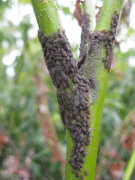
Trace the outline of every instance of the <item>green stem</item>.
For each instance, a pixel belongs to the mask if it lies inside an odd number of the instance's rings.
[[[125,174],[123,178],[123,180],[130,180],[132,174],[135,167],[135,147],[134,150],[129,161],[126,169]]]
[[[67,129],[66,131],[67,139],[67,146],[66,150],[67,148],[66,161],[66,167],[65,176],[65,180],[72,180],[70,179],[78,180],[78,178],[76,178],[74,174],[71,172],[72,168],[70,164],[69,165],[68,160],[70,159],[71,151],[72,147],[73,149],[73,141],[71,137],[70,133]],[[95,19],[95,0],[89,0],[85,1],[85,3],[84,9],[90,16],[90,31],[93,31],[95,27],[96,20]],[[82,170],[87,169],[88,169],[87,166],[84,166]],[[84,165],[87,164],[86,162]],[[88,157],[87,160],[89,159]]]
[[[112,16],[113,16],[115,9],[116,11],[116,8],[121,15],[121,11],[123,6],[124,0],[104,0],[104,3],[100,13],[99,22],[98,20],[97,25],[95,31],[101,31],[105,29],[105,30],[109,30]]]
[[[95,0],[85,0],[85,3],[84,8],[85,12],[87,12],[90,16],[90,31],[94,31],[96,25],[95,10]]]
[[[95,104],[91,105],[91,118],[90,118],[92,134],[90,146],[88,148],[88,154],[86,158],[86,162],[84,165],[84,169],[87,169],[88,171],[89,176],[84,178],[86,180],[94,180],[95,176],[96,161],[97,157],[98,144],[100,128],[102,112],[104,99],[106,88],[108,77],[108,71],[104,68],[104,64],[99,62],[101,66],[97,66],[96,73],[97,71],[97,81],[99,81],[99,91],[97,96],[98,96],[97,100]],[[117,9],[119,14],[120,14],[123,6],[124,0],[104,0],[104,2],[100,15],[99,20],[95,29],[95,31],[109,30],[109,29],[111,26],[111,21],[112,17],[116,10]],[[106,51],[103,47],[100,57],[101,61],[106,55]],[[69,180],[71,178],[68,178],[65,180]],[[75,177],[74,180],[76,179]]]
[[[51,34],[53,35],[58,29],[58,28],[62,29],[62,27],[61,27],[58,15],[57,10],[56,4],[54,0],[48,0],[42,1],[44,0],[31,0],[32,2],[33,7],[37,21],[39,28],[43,33],[44,34]]]

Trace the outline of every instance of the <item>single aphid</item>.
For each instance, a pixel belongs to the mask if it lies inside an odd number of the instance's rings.
[[[83,55],[83,56],[78,62],[78,68],[79,70],[84,63],[85,63],[86,55],[87,54]]]

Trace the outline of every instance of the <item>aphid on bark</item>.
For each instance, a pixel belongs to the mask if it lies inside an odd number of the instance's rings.
[[[79,177],[79,173],[80,172],[76,171],[76,177]]]
[[[78,132],[78,137],[80,135],[82,131],[81,128],[80,128]]]
[[[80,152],[83,152],[84,151],[84,147],[81,147],[80,150]]]
[[[86,175],[88,171],[86,170],[84,170],[84,175]]]
[[[86,157],[87,155],[86,149],[83,153],[83,157]]]
[[[46,43],[46,48],[51,49],[52,49],[52,46],[50,44]]]
[[[77,122],[77,125],[81,127],[82,126],[80,122]]]
[[[56,38],[53,42],[53,44],[58,44],[61,40],[59,37],[57,40]]]
[[[81,144],[79,142],[77,145],[77,148],[80,148],[81,146]]]
[[[80,69],[82,65],[83,64],[84,64],[86,58],[86,54],[84,54],[82,58],[78,61],[78,69]]]
[[[86,121],[86,126],[89,127],[90,126],[90,122],[88,121]]]
[[[81,180],[84,180],[84,175],[81,175]]]
[[[83,127],[86,127],[86,123],[83,121],[82,123]]]
[[[46,63],[52,79],[53,84],[58,88],[59,88],[59,93],[57,93],[57,99],[59,104],[59,108],[61,116],[62,121],[65,126],[70,132],[71,136],[73,139],[73,147],[71,155],[71,159],[68,160],[73,169],[76,169],[78,173],[77,177],[78,176],[80,172],[84,162],[83,159],[80,163],[78,160],[79,156],[81,158],[85,152],[84,144],[84,140],[88,137],[87,132],[88,134],[86,127],[84,131],[82,131],[83,124],[82,123],[84,115],[84,109],[87,115],[88,113],[89,115],[89,111],[87,106],[85,105],[88,101],[87,96],[88,98],[88,86],[86,89],[86,84],[88,83],[86,78],[81,76],[78,72],[78,66],[74,58],[73,57],[71,50],[70,45],[64,33],[58,32],[56,32],[54,36],[55,40],[54,39],[52,43],[51,35],[46,36],[43,40],[43,35],[41,31],[39,31],[39,39],[42,45],[42,47],[44,54]],[[72,91],[66,89],[66,88],[71,86],[70,81],[72,77],[72,83],[75,84],[71,87]],[[86,125],[87,120],[87,116],[85,122]],[[84,149],[80,152],[81,147],[82,148]]]
[[[88,145],[90,144],[90,140],[87,140],[85,144]]]

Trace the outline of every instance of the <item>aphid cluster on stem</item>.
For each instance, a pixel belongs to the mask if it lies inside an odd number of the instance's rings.
[[[94,68],[96,68],[95,63],[96,62],[91,63],[91,62],[93,54],[92,52],[91,56],[88,54],[89,44],[91,42],[89,26],[90,26],[90,15],[85,12],[83,12],[82,19],[81,18],[81,23],[82,31],[81,36],[80,53],[78,65],[79,73],[80,75],[84,75],[84,76],[87,81],[86,83],[89,85],[89,90],[90,88],[91,93],[90,93],[92,97],[90,98],[94,100],[96,95],[95,95],[97,91],[96,90],[97,88],[97,84],[95,76]],[[95,45],[93,41],[93,43],[92,42],[94,48]],[[92,92],[93,91],[95,92],[94,96]],[[96,52],[98,56],[99,53]],[[97,48],[94,49],[97,51]],[[88,65],[89,63],[90,65],[90,66]],[[92,68],[92,73],[91,71]]]
[[[86,147],[90,144],[90,136],[91,132],[89,120],[90,116],[90,112],[89,107],[90,109],[89,96],[89,80],[83,76],[79,74],[78,66],[75,59],[74,59],[72,54],[70,45],[64,31],[61,32],[60,29],[54,35],[54,40],[51,35],[43,35],[40,30],[38,35],[41,43],[45,59],[46,64],[50,74],[52,81],[54,85],[57,89],[57,98],[59,105],[60,112],[62,121],[65,126],[70,132],[71,136],[73,140],[73,147],[71,157],[68,161],[74,170],[75,177],[81,178],[80,173],[82,168],[85,161],[84,159],[87,155]]]
[[[113,51],[115,38],[116,34],[116,30],[118,23],[119,18],[119,14],[116,12],[118,14],[113,15],[111,23],[111,28],[109,32],[105,30],[101,31],[98,31],[90,32],[88,38],[88,53],[86,57],[85,61],[83,65],[83,70],[85,71],[81,71],[85,77],[89,80],[90,93],[92,101],[92,103],[95,102],[97,95],[98,88],[98,84],[96,76],[96,69],[98,69],[98,65],[99,67],[101,62],[100,57],[101,51],[104,46],[105,46],[106,52],[106,57],[103,58],[103,62],[105,63],[105,68],[107,68],[109,72],[111,65],[111,64],[113,57]]]
[[[82,29],[81,36],[80,53],[79,59],[82,60],[78,62],[78,65],[80,70],[79,70],[81,74],[83,74],[84,66],[84,62],[86,58],[87,50],[87,43],[90,31],[89,30],[90,22],[90,18],[89,14],[88,14],[85,12],[84,11],[81,19],[81,25]]]
[[[88,37],[88,52],[87,57],[85,61],[83,74],[85,78],[89,81],[90,94],[92,102],[93,103],[94,103],[97,97],[98,86],[98,82],[96,76],[97,72],[96,71],[100,65],[100,56],[101,50],[103,46],[103,44],[102,42],[105,37],[104,38],[104,33],[96,31],[94,32],[90,32],[89,36]]]
[[[107,57],[103,59],[106,68],[110,69],[112,59],[113,55],[113,43],[115,39],[116,32],[116,28],[118,24],[119,15],[117,14],[113,16],[111,24],[111,28],[110,32],[105,31],[97,32],[89,32],[89,26],[90,20],[88,14],[84,12],[82,16],[81,24],[82,28],[80,51],[80,60],[78,65],[72,54],[70,45],[64,31],[59,30],[54,34],[54,38],[50,35],[44,35],[39,29],[38,36],[41,43],[44,55],[45,61],[51,77],[52,81],[54,85],[57,89],[57,98],[62,121],[66,128],[70,131],[71,137],[73,140],[73,146],[71,154],[71,157],[68,161],[72,167],[72,172],[77,178],[84,179],[84,175],[88,176],[87,170],[84,171],[84,174],[82,174],[82,167],[85,162],[85,158],[87,155],[87,147],[90,143],[91,130],[89,121],[90,115],[89,89],[94,102],[95,98],[97,95],[97,91],[96,70],[100,63],[100,54],[101,50],[104,45],[106,46]]]
[[[90,114],[89,107],[90,109],[89,102],[89,86],[85,83],[84,79],[88,80],[84,77],[83,78],[78,74],[77,74],[73,77],[73,81],[74,85],[72,88],[71,94],[75,97],[72,99],[68,99],[70,106],[69,105],[67,110],[68,110],[65,115],[66,125],[67,128],[70,132],[74,143],[71,155],[71,160],[70,158],[69,162],[73,168],[73,169],[79,170],[80,172],[84,162],[85,162],[84,157],[88,156],[87,155],[87,152],[84,146],[88,146],[90,143],[90,132],[91,132],[89,120],[90,116]],[[73,119],[73,121],[70,120]],[[76,176],[78,176],[77,173]],[[67,103],[66,101],[65,104]]]
[[[118,25],[119,17],[119,13],[118,15],[117,10],[115,15],[113,15],[111,23],[111,27],[109,33],[108,32],[108,37],[105,42],[106,50],[107,57],[104,57],[103,60],[105,64],[105,67],[108,68],[109,72],[110,70],[113,57],[113,52],[115,39],[116,33],[116,29]]]

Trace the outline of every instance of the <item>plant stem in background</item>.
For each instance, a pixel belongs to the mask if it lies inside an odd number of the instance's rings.
[[[135,169],[135,147],[134,150],[128,163],[124,176],[122,180],[130,180],[132,174],[134,169]]]

